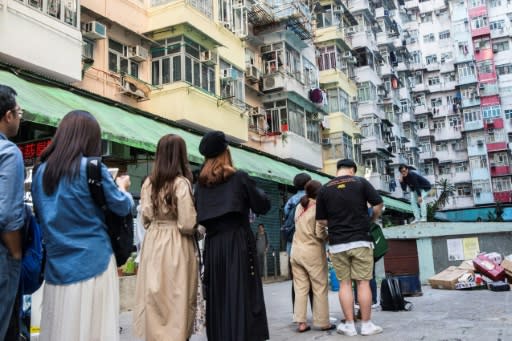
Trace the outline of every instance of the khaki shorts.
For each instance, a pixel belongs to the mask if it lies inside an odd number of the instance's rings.
[[[359,247],[343,252],[331,254],[330,256],[338,281],[349,280],[371,280],[373,277],[373,270],[374,262],[372,249],[368,247]]]

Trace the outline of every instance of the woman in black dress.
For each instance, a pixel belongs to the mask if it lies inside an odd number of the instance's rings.
[[[249,218],[249,209],[258,214],[265,214],[270,208],[270,202],[266,195],[245,172],[234,169],[224,132],[215,131],[206,134],[200,143],[199,151],[206,158],[199,176],[195,194],[197,210],[197,222],[206,228],[206,236],[204,254],[204,275],[207,335],[209,341],[260,341],[267,340],[269,336],[262,285],[257,262],[255,239],[250,227]]]

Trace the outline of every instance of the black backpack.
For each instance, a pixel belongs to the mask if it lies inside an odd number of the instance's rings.
[[[286,241],[291,242],[293,241],[293,237],[295,230],[295,214],[297,205],[299,204],[293,206],[289,209],[288,213],[285,217],[281,230],[283,237]]]
[[[87,160],[87,173],[89,188],[94,201],[101,209],[104,212],[106,224],[108,228],[107,232],[110,238],[112,247],[116,259],[117,267],[122,266],[128,259],[133,249],[134,239],[134,232],[133,217],[131,213],[125,216],[119,216],[109,210],[106,203],[102,186],[101,163],[101,158],[97,157],[89,157]]]
[[[404,310],[408,311],[413,309],[413,305],[411,302],[405,300],[401,292],[399,280],[396,278],[388,276],[382,280],[381,285],[380,305],[383,311],[400,311]]]

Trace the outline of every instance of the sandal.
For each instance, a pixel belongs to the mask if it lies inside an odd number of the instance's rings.
[[[329,326],[321,328],[320,330],[323,331],[327,331],[336,329],[336,325],[332,324],[329,325]]]
[[[298,328],[295,330],[299,333],[307,332],[307,331],[311,330],[311,327],[307,325],[304,323],[300,323]],[[302,328],[301,327],[301,326],[306,326]]]

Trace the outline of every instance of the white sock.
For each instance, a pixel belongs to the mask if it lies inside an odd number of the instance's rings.
[[[346,320],[345,325],[350,326],[354,326],[355,328],[354,321],[347,321]]]
[[[369,321],[362,321],[361,324],[362,327],[368,327],[372,325],[373,323],[372,324],[371,320],[367,320]]]

